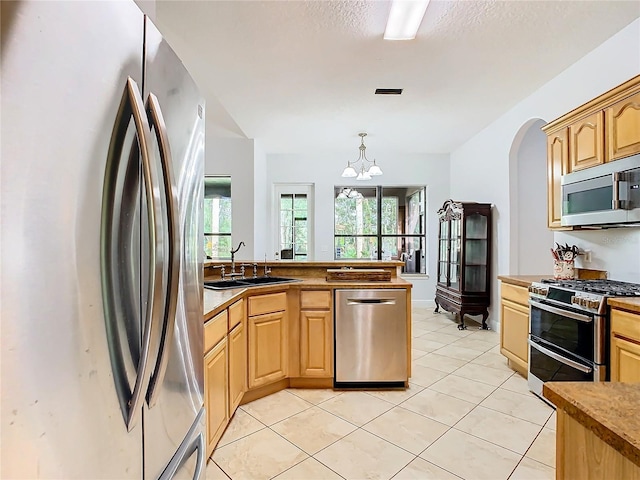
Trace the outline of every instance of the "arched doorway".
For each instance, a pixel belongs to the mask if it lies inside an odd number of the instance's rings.
[[[547,228],[547,199],[546,136],[540,129],[546,122],[541,119],[531,119],[522,126],[516,135],[511,147],[509,165],[510,217],[510,239],[509,270],[510,274],[548,274],[553,270],[549,250],[553,245],[553,232]]]

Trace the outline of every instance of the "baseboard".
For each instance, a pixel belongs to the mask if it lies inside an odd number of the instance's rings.
[[[412,300],[412,307],[417,308],[435,308],[435,301],[433,300]]]

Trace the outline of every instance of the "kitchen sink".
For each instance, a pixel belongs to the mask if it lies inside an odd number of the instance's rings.
[[[279,277],[268,277],[256,277],[232,280],[205,281],[204,286],[211,289],[220,290],[235,288],[247,288],[253,286],[267,285],[276,284],[296,282],[302,280],[293,278]]]

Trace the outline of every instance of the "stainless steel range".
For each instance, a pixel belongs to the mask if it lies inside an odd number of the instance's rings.
[[[609,336],[609,311],[607,305],[607,297],[640,296],[640,285],[631,283],[608,280],[544,280],[530,285],[529,367],[528,384],[531,391],[541,396],[543,383],[547,381],[604,381],[608,379]]]

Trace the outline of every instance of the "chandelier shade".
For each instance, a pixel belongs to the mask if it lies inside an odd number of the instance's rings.
[[[381,169],[376,163],[375,159],[372,161],[368,160],[366,156],[366,147],[364,143],[364,137],[368,134],[364,133],[357,134],[361,137],[361,144],[359,147],[359,156],[357,160],[352,162],[349,162],[342,173],[342,177],[349,178],[356,177],[356,180],[371,180],[372,176],[382,175],[383,173]]]

